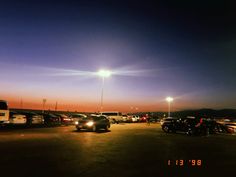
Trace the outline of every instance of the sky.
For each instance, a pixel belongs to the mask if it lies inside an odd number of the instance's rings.
[[[11,108],[19,108],[42,109],[42,100],[46,99],[46,109],[55,109],[56,102],[59,110],[82,111],[99,111],[100,107],[102,86],[104,90],[103,109],[107,111],[114,110],[126,112],[139,111],[167,111],[166,96],[175,98],[171,106],[173,111],[188,109],[211,108],[215,109],[236,108],[236,81],[234,77],[236,73],[236,22],[236,13],[229,1],[148,1],[81,1],[22,0],[24,1],[0,0],[0,73],[1,77],[0,98],[8,101]],[[105,78],[103,86],[101,77],[95,74],[101,69],[106,69],[112,72],[111,77]]]

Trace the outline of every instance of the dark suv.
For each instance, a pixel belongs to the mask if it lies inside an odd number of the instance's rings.
[[[186,118],[182,119],[174,118],[168,118],[163,120],[162,127],[163,131],[168,132],[175,132],[180,131],[178,132],[183,132],[189,135],[205,135],[211,133],[215,133],[216,123],[215,121],[209,119],[203,118]]]
[[[79,132],[81,129],[85,129],[89,130],[94,131],[94,132],[99,130],[100,129],[106,129],[104,130],[108,131],[110,127],[110,123],[109,119],[105,116],[99,115],[94,115],[86,117],[85,117],[75,122],[76,127]]]
[[[177,118],[167,118],[163,120],[162,127],[163,131],[167,132],[167,133],[171,132],[175,132],[174,133],[178,131],[181,132],[185,132],[187,134],[191,135],[196,133],[197,132],[197,128],[195,127],[197,124],[197,120],[192,118],[179,119]]]
[[[177,128],[178,130],[180,127],[179,123],[179,119],[177,118],[166,118],[164,119],[163,119],[161,123],[162,129],[164,132],[175,132]]]

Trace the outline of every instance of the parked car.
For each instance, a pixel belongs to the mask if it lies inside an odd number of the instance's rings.
[[[73,114],[69,116],[72,120],[74,123],[82,119],[82,118],[86,118],[88,116],[84,114]]]
[[[169,131],[174,132],[177,126],[177,120],[179,119],[175,118],[170,117],[166,118],[165,118],[161,120],[161,126],[163,131],[166,132],[171,132]]]
[[[56,125],[60,125],[60,117],[50,113],[44,113],[42,114],[44,118],[44,124],[48,126]]]
[[[164,118],[161,122],[161,124],[163,131],[168,133],[171,132],[181,131],[186,133],[190,135],[195,134],[196,130],[196,127],[197,123],[196,119],[182,119],[170,117],[166,118]]]
[[[123,122],[123,117],[121,112],[115,111],[108,111],[104,112],[100,112],[100,115],[107,116],[111,123],[117,123],[117,124],[121,122]]]
[[[20,112],[25,115],[27,119],[27,125],[29,126],[33,124],[35,125],[35,124],[39,125],[40,124],[44,124],[44,119],[42,115],[37,114],[33,112]]]
[[[148,116],[147,118],[144,114],[144,116],[140,117],[139,122],[147,122]]]
[[[126,121],[124,122],[128,123],[131,123],[132,121],[132,116],[130,115],[126,115],[125,119]]]
[[[94,131],[94,132],[99,130],[100,129],[105,129],[105,131],[108,131],[110,127],[110,122],[108,118],[106,117],[108,116],[96,115],[98,116],[94,115],[92,116],[84,117],[81,119],[75,122],[76,128],[78,131],[82,129],[86,129],[89,130]]]
[[[139,122],[140,118],[138,115],[131,115],[130,117],[133,123],[134,122]]]
[[[60,119],[60,123],[63,125],[72,125],[73,123],[73,119],[70,117],[64,114],[53,114],[59,117]]]
[[[128,116],[126,115],[122,115],[122,121],[124,122],[128,122]]]
[[[163,118],[160,120],[160,124],[163,125],[163,124],[166,120],[168,122],[170,120],[175,119],[177,118],[170,117],[166,117],[168,118]]]
[[[236,123],[228,123],[224,124],[226,127],[228,133],[236,133]]]
[[[182,119],[174,118],[169,118],[163,119],[162,123],[162,127],[163,131],[168,132],[175,132],[179,131],[184,132],[189,135],[204,135],[211,134],[216,132],[217,123],[215,121],[208,118],[200,118],[191,117]]]
[[[9,119],[10,115],[9,116],[10,112],[9,114],[10,110],[9,112],[8,102],[4,100],[0,100],[0,125],[6,124],[9,123]]]
[[[10,116],[9,123],[12,124],[26,124],[27,120],[26,116],[20,113],[14,112],[15,111],[10,111]]]

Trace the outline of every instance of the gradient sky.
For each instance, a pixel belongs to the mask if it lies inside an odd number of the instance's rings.
[[[112,77],[105,79],[104,92],[104,110],[110,110],[131,111],[135,110],[144,111],[163,111],[167,110],[166,96],[171,96],[175,99],[172,105],[173,110],[204,108],[236,108],[236,20],[236,13],[233,5],[222,1],[145,1],[141,2],[133,1],[38,1],[22,1],[0,0],[0,73],[1,77],[0,98],[8,100],[10,107],[42,108],[42,99],[47,98],[46,109],[54,109],[56,101],[60,110],[95,111],[99,110],[102,80],[94,73],[100,69],[110,69],[113,73]]]

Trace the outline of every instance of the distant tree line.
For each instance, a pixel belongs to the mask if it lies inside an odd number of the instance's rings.
[[[236,109],[224,109],[220,110],[208,109],[200,109],[196,110],[187,110],[171,112],[171,117],[176,117],[183,118],[189,116],[201,117],[214,118],[236,118]],[[147,114],[151,116],[156,117],[163,118],[164,116],[167,117],[168,113],[166,112],[142,112],[136,114],[142,115]]]
[[[236,118],[236,109],[224,109],[220,110],[208,109],[200,109],[196,110],[187,110],[171,112],[171,117],[176,117],[183,118],[189,116],[201,117],[216,118]],[[138,112],[136,113],[129,113],[132,114],[136,114],[141,116],[147,114],[152,117],[160,118],[167,117],[168,113],[166,112]],[[63,111],[59,111],[45,110],[45,112],[57,113],[68,114],[72,114],[81,113],[83,112],[76,112]],[[38,113],[40,113],[43,111],[41,110],[18,109],[12,109],[10,110],[19,111],[30,111]],[[84,112],[83,113],[88,114],[88,112]]]

